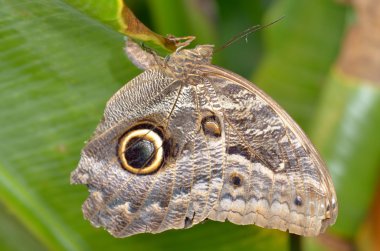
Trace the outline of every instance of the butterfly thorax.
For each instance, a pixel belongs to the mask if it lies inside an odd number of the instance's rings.
[[[173,76],[173,78],[180,80],[190,79],[188,78],[195,75],[200,75],[199,69],[199,65],[210,64],[212,59],[213,51],[213,45],[199,45],[192,49],[184,49],[176,51],[166,58],[165,68],[168,74]]]

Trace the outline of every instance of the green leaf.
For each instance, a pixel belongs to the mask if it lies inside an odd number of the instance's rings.
[[[110,1],[80,0],[49,0],[27,1],[0,0],[0,205],[0,237],[0,249],[59,250],[166,250],[170,249],[193,250],[288,250],[288,237],[286,233],[249,226],[237,226],[229,223],[207,222],[187,230],[171,231],[156,235],[143,234],[124,239],[115,239],[102,229],[96,229],[83,219],[81,205],[88,194],[86,187],[69,185],[70,172],[75,168],[85,141],[89,139],[101,117],[106,102],[117,89],[138,74],[138,70],[128,61],[123,52],[124,39],[115,26],[115,6]],[[317,1],[276,0],[273,7],[255,1],[239,2],[215,2],[214,20],[209,12],[198,14],[198,2],[172,1],[134,1],[133,5],[142,8],[143,17],[156,31],[181,35],[197,35],[200,43],[215,43],[220,45],[234,35],[252,25],[268,23],[284,15],[284,20],[249,38],[247,43],[239,42],[219,53],[220,63],[245,76],[260,65],[254,77],[261,86],[287,109],[305,129],[312,133],[313,138],[332,167],[341,209],[334,232],[351,237],[359,226],[371,198],[379,161],[376,157],[378,137],[378,91],[369,86],[361,87],[351,84],[333,87],[346,81],[335,77],[329,78],[330,70],[339,49],[341,36],[344,31],[346,8],[328,0]],[[362,123],[355,117],[359,108],[361,113],[368,115],[368,123]],[[343,175],[333,166],[339,156],[339,165],[346,166]],[[346,134],[346,125],[360,134]],[[330,93],[345,98],[341,105]],[[343,149],[347,155],[341,155],[338,149]],[[333,101],[337,109],[329,109]],[[347,138],[353,147],[348,149]],[[260,20],[263,15],[267,17],[265,21]],[[329,79],[323,91],[325,79]],[[321,96],[321,108],[317,103]],[[312,119],[317,113],[318,119]]]
[[[182,36],[188,36],[190,35],[198,37],[195,42],[198,44],[205,43],[212,43],[215,39],[215,30],[212,23],[201,9],[201,2],[193,1],[163,0],[158,1],[152,0],[148,1],[153,20],[153,29],[160,34],[170,34],[177,37]]]
[[[321,103],[318,109],[318,115],[315,120],[312,132],[313,141],[318,146],[330,169],[337,192],[339,207],[339,213],[337,221],[332,230],[346,237],[354,237],[366,216],[369,207],[373,199],[380,172],[379,168],[380,158],[380,135],[378,131],[380,127],[380,88],[374,84],[366,81],[350,78],[335,70],[333,71],[322,96]]]
[[[82,12],[96,19],[131,38],[145,44],[145,46],[149,46],[158,52],[166,53],[175,51],[178,48],[182,46],[187,46],[195,37],[184,35],[183,37],[163,36],[151,30],[138,19],[126,3],[122,0],[97,1],[91,0],[66,0],[67,3],[75,7]]]
[[[102,250],[106,249],[119,250],[131,249],[136,250],[166,250],[177,246],[184,250],[224,250],[228,249],[255,250],[263,250],[287,247],[287,234],[276,231],[264,230],[254,226],[238,226],[227,223],[208,222],[185,231],[170,231],[157,235],[139,235],[123,239],[115,239],[104,230],[95,228],[82,218],[81,206],[88,194],[86,187],[69,185],[70,172],[75,168],[85,141],[89,138],[101,117],[107,99],[126,82],[138,74],[136,68],[129,63],[123,53],[124,39],[122,35],[63,1],[54,0],[24,1],[1,0],[0,18],[0,70],[0,119],[1,123],[0,138],[0,201],[33,237],[37,243],[50,250]],[[18,231],[10,229],[10,235],[16,235]],[[9,246],[17,247],[17,242]]]
[[[120,11],[124,3],[124,0],[102,0],[98,1],[94,0],[67,0],[63,2],[65,2],[73,7],[87,16],[91,17],[98,21],[110,26],[111,27],[116,30],[120,30],[121,28],[119,21],[119,17]]]
[[[266,54],[253,78],[255,83],[279,102],[300,125],[305,131],[309,129],[311,119],[314,115],[317,102],[326,76],[329,72],[339,50],[342,37],[345,27],[345,16],[346,8],[331,0],[309,1],[289,0],[287,1],[277,1],[266,17],[267,23],[280,17],[285,16],[280,22],[264,30],[266,50]]]
[[[4,208],[2,204],[0,204],[0,223],[1,221],[0,228],[0,250],[5,251],[24,251],[26,246],[30,250],[48,250],[29,232],[24,227],[11,213]]]
[[[219,1],[218,10],[220,13],[220,17],[217,22],[218,40],[216,43],[216,49],[222,46],[233,37],[252,26],[259,25],[264,25],[268,22],[261,20],[265,12],[270,6],[267,1]],[[256,70],[260,62],[262,55],[265,54],[262,43],[262,31],[258,31],[242,38],[214,55],[215,59],[213,62],[226,68],[248,79],[249,79],[255,69]],[[266,29],[270,29],[273,27],[269,27]]]
[[[83,142],[90,136],[95,125],[101,116],[103,107],[108,97],[137,72],[121,53],[123,45],[122,36],[105,28],[61,1],[3,1],[1,2],[0,51],[0,81],[1,85],[0,114],[1,127],[0,134],[0,177],[1,203],[19,219],[48,249],[61,250],[82,250],[88,247],[84,236],[93,231],[82,219],[80,206],[86,195],[85,189],[69,186],[69,175],[76,165]],[[76,229],[81,229],[82,233],[78,234]]]
[[[53,213],[49,209],[47,205],[38,197],[29,192],[27,187],[23,184],[22,180],[17,180],[17,174],[13,173],[0,165],[0,198],[9,208],[14,214],[18,216],[19,220],[23,222],[36,236],[42,242],[50,249],[63,250],[76,250],[80,249],[82,245],[80,245],[81,240],[77,238],[77,236],[73,235],[72,230],[67,226]]]

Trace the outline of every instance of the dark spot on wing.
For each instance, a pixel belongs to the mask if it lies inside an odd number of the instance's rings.
[[[242,156],[248,160],[252,161],[251,160],[251,154],[246,147],[244,147],[241,145],[234,145],[227,148],[227,153],[231,155],[238,155]]]
[[[297,206],[302,206],[303,203],[302,200],[301,196],[297,195],[294,201],[294,204]]]
[[[233,187],[236,188],[241,186],[243,182],[243,177],[240,175],[236,173],[232,173],[230,177],[230,182]]]

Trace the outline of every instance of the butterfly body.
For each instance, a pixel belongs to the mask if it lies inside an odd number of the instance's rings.
[[[82,151],[80,163],[72,175],[72,183],[88,184],[90,195],[83,206],[84,216],[96,226],[103,226],[114,236],[123,237],[146,232],[156,233],[171,229],[187,228],[205,220],[228,221],[238,224],[253,224],[308,236],[318,235],[335,222],[337,211],[336,195],[331,179],[321,158],[302,131],[288,115],[271,99],[259,89],[243,78],[211,64],[212,46],[204,45],[191,50],[182,49],[165,59],[145,53],[131,42],[127,50],[133,62],[146,70],[119,90],[107,104],[102,122],[98,126],[93,137]]]

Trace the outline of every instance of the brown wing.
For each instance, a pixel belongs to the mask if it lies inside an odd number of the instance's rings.
[[[255,224],[263,227],[287,230],[292,233],[309,236],[317,235],[335,222],[337,215],[337,205],[335,192],[331,179],[322,160],[306,136],[285,111],[259,89],[246,80],[232,73],[214,66],[202,66],[200,69],[221,106],[224,122],[227,160],[225,164],[224,183],[220,197],[220,203],[209,216],[210,219],[221,221],[228,220],[237,224]]]
[[[113,236],[124,237],[144,232],[156,233],[171,229],[186,228],[205,220],[211,210],[218,202],[219,195],[223,184],[223,173],[224,135],[211,141],[200,131],[200,124],[204,108],[208,103],[204,96],[198,94],[195,86],[174,80],[159,69],[152,69],[144,72],[131,81],[117,92],[109,101],[105,110],[103,121],[99,124],[93,137],[82,151],[81,158],[77,168],[71,175],[72,183],[88,185],[90,195],[82,207],[85,217],[95,226],[105,227]],[[164,150],[165,160],[163,165],[155,172],[144,175],[135,174],[124,169],[118,159],[118,142],[125,132],[144,121],[148,121],[161,129],[164,135]]]
[[[96,226],[102,226],[115,236],[122,237],[145,232],[157,233],[168,229],[189,227],[207,218],[222,221],[227,219],[238,224],[256,224],[260,226],[280,229],[303,235],[317,235],[336,220],[337,209],[335,192],[330,177],[317,153],[301,130],[280,107],[258,89],[245,80],[231,73],[213,66],[206,65],[211,59],[212,46],[200,46],[193,50],[182,50],[173,54],[163,68],[158,66],[144,72],[131,81],[114,95],[107,104],[103,121],[99,124],[93,137],[82,151],[81,160],[71,177],[73,183],[87,184],[91,194],[83,206],[84,215]],[[148,122],[161,130],[165,157],[162,165],[157,171],[143,175],[124,170],[118,157],[119,141],[128,130],[144,122]]]

